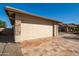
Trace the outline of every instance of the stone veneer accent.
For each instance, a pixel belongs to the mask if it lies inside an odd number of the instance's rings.
[[[15,16],[15,26],[14,30],[15,34],[14,32],[15,36],[15,42],[19,42],[17,41],[20,40],[21,32],[21,22],[20,17]]]

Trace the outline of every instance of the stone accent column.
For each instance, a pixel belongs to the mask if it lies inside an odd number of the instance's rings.
[[[15,42],[19,42],[21,38],[20,39],[21,35],[21,21],[19,17],[17,15],[15,18],[15,25],[14,30],[15,34],[14,32],[15,38]]]

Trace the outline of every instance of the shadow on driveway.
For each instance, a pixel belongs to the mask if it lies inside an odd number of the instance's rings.
[[[79,42],[79,33],[78,35],[76,34],[65,34],[61,37],[69,40],[71,40]]]
[[[22,53],[21,48],[19,43],[15,43],[14,40],[14,36],[8,35],[0,35],[0,56],[22,56]]]
[[[10,35],[0,35],[0,42],[3,43],[10,43],[8,42],[13,43],[14,43],[14,36]]]

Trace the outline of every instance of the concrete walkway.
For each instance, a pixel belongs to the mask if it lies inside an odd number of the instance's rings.
[[[79,42],[79,34],[75,34],[65,33],[60,33],[59,37],[69,40]]]
[[[19,43],[17,43],[11,42],[14,40],[10,40],[13,38],[10,36],[0,36],[0,56],[22,56],[21,47],[20,49]]]
[[[21,49],[17,43],[0,43],[0,56],[22,56],[22,54]]]

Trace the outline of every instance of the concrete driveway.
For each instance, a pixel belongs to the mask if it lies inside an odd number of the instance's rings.
[[[21,42],[22,52],[23,52],[23,55],[27,56],[28,55],[28,56],[79,56],[79,41],[77,37],[78,37],[77,35],[74,34],[63,33],[62,35],[60,35],[58,37],[51,38],[50,36],[49,38],[43,38],[43,39],[39,39],[37,40],[37,39],[36,40],[25,41]],[[66,38],[66,37],[69,37],[69,38]],[[70,39],[70,38],[73,38],[73,39]],[[73,38],[73,37],[75,37]],[[74,38],[75,38],[75,39]],[[77,38],[77,39],[76,39]]]
[[[21,44],[17,43],[12,42],[14,41],[11,36],[0,36],[0,55],[3,56],[23,56],[21,55],[28,56],[79,56],[79,35],[65,33],[61,33],[63,34],[59,35],[59,37],[51,38],[51,37],[43,39],[34,40],[24,41],[19,43]]]
[[[59,37],[60,36],[62,38],[73,41],[79,42],[79,34],[75,34],[67,33],[60,33]]]
[[[14,43],[13,40],[12,36],[0,36],[0,56],[22,56],[21,47],[20,49],[19,43]]]

